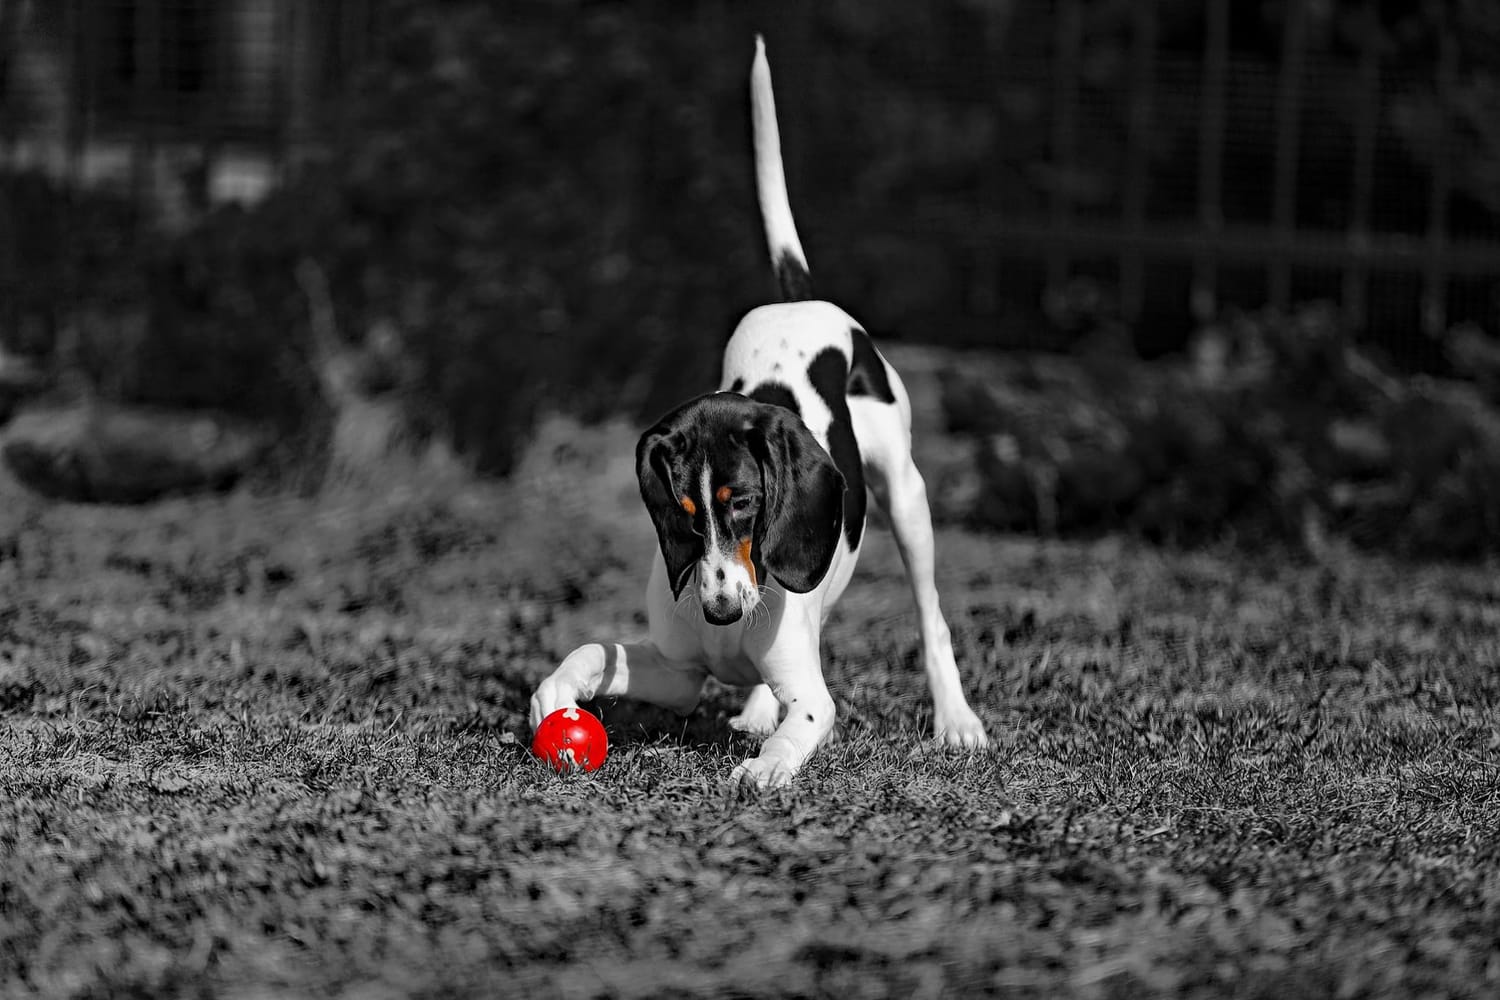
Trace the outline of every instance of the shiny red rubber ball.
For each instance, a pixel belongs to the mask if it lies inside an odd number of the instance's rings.
[[[538,726],[533,737],[531,752],[560,773],[567,773],[575,768],[590,773],[602,766],[607,756],[608,744],[606,733],[600,720],[584,709],[572,707],[556,710],[544,718]]]

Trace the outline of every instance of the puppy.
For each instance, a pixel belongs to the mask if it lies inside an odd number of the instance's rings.
[[[751,75],[751,104],[757,191],[773,267],[785,302],[757,307],[742,319],[725,349],[720,391],[686,402],[644,433],[635,452],[639,487],[660,543],[647,590],[649,634],[643,643],[591,643],[574,650],[535,691],[529,708],[533,730],[548,713],[597,697],[630,696],[686,714],[695,707],[708,674],[730,685],[753,686],[741,712],[729,721],[735,729],[766,736],[757,755],[736,766],[730,782],[761,788],[786,784],[832,731],[836,712],[820,666],[820,631],[827,614],[849,583],[864,539],[867,490],[887,514],[915,596],[925,671],[934,700],[935,737],[944,745],[975,749],[988,744],[984,728],[966,701],[934,581],[934,540],[924,482],[910,455],[910,401],[901,381],[857,322],[835,305],[812,299],[809,271],[792,217],[785,184],[771,81],[762,40],[757,36]]]

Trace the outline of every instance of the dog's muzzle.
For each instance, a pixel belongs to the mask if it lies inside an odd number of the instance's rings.
[[[742,606],[723,594],[703,601],[702,606],[705,619],[709,624],[717,626],[727,626],[741,619],[743,612]]]

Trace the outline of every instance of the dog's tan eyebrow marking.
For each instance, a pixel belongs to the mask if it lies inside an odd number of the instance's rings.
[[[680,507],[690,516],[694,516],[697,510],[696,505],[689,496],[682,496],[680,499]]]
[[[721,503],[727,503],[732,495],[732,490],[730,486],[725,485],[718,488],[715,494],[715,498]]]

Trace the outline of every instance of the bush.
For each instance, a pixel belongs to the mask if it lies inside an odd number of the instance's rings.
[[[539,409],[552,406],[591,419],[619,412],[654,414],[690,391],[710,388],[716,373],[714,347],[769,282],[761,257],[750,179],[744,85],[749,37],[734,39],[743,60],[724,60],[723,19],[659,3],[627,8],[574,1],[497,5],[471,1],[396,4],[384,53],[331,114],[327,142],[285,185],[252,210],[218,209],[181,235],[152,234],[126,219],[88,221],[83,247],[130,241],[105,267],[91,266],[44,206],[58,202],[17,191],[6,201],[33,215],[35,270],[52,284],[21,275],[13,284],[36,292],[25,309],[74,332],[70,358],[110,400],[219,410],[269,423],[284,443],[284,461],[315,455],[328,430],[330,403],[318,369],[330,348],[357,350],[375,329],[398,332],[396,350],[411,374],[399,387],[415,429],[447,436],[483,471],[506,472]],[[311,260],[328,279],[335,344],[319,344],[296,269]]]
[[[741,67],[703,56],[722,47],[710,18],[578,3],[467,4],[411,4],[397,22],[387,60],[363,82],[347,127],[348,141],[292,195],[325,206],[310,249],[329,272],[342,330],[352,334],[391,319],[416,367],[418,396],[458,447],[486,471],[505,471],[538,410],[552,404],[586,418],[663,409],[687,391],[712,385],[714,345],[742,309],[727,287],[753,292],[765,286],[753,226]]]
[[[1191,545],[1233,537],[1245,543],[1300,542],[1332,532],[1362,546],[1427,557],[1462,558],[1500,551],[1500,410],[1474,385],[1452,380],[1391,378],[1368,356],[1345,341],[1327,310],[1313,307],[1287,318],[1268,313],[1239,317],[1198,334],[1194,363],[1142,362],[1112,356],[1106,363],[1056,356],[1013,356],[983,367],[970,358],[954,363],[944,382],[944,410],[949,428],[970,440],[978,484],[960,494],[971,499],[964,508],[944,511],[950,518],[1004,529],[1067,533],[1127,530],[1156,541]]]

